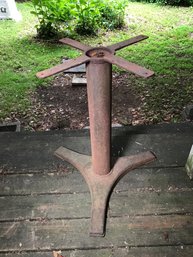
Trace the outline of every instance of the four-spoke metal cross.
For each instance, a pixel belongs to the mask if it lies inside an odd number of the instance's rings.
[[[155,159],[155,155],[148,151],[135,155],[120,157],[114,161],[111,157],[111,98],[112,76],[112,63],[139,76],[146,78],[155,74],[151,71],[133,63],[127,61],[119,57],[115,56],[115,51],[143,40],[148,37],[141,35],[107,47],[97,47],[93,48],[71,39],[66,38],[59,41],[83,51],[85,53],[76,59],[68,60],[64,63],[36,74],[40,78],[45,78],[81,64],[86,63],[87,90],[90,125],[91,146],[92,156],[85,155],[75,152],[63,147],[56,150],[55,155],[64,160],[70,163],[81,172],[87,183],[90,190],[92,203],[90,236],[104,236],[105,232],[105,221],[108,202],[112,190],[121,177],[131,170],[153,161]]]

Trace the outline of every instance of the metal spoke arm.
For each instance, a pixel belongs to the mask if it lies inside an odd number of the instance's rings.
[[[131,45],[146,39],[149,37],[144,35],[140,35],[135,37],[134,37],[130,39],[117,43],[109,46],[108,47],[110,50],[115,51],[119,50],[123,48]]]
[[[92,48],[90,47],[92,46],[88,46],[75,40],[73,40],[69,38],[65,38],[61,39],[58,41],[62,43],[70,46],[80,50],[82,51],[86,51]]]
[[[104,59],[108,62],[118,66],[131,72],[132,72],[137,75],[142,77],[147,78],[153,75],[154,73],[154,72],[138,65],[131,62],[129,62],[125,60],[120,57],[113,55],[109,55],[104,57]]]
[[[80,65],[89,61],[90,59],[90,58],[84,55],[81,56],[75,59],[69,60],[68,59],[65,63],[58,65],[57,65],[51,68],[37,73],[36,76],[39,78],[46,78],[50,76],[54,75],[70,68],[72,68],[76,66]]]

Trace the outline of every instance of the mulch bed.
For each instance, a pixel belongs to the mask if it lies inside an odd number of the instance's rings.
[[[60,74],[54,78],[54,79],[51,85],[38,87],[31,95],[32,107],[25,112],[17,115],[17,117],[20,121],[23,128],[27,130],[38,131],[68,129],[80,129],[89,126],[89,122],[87,100],[87,92],[86,86],[71,86],[72,75],[68,74]],[[129,79],[129,73],[113,73],[112,98],[112,122],[114,126],[143,124],[146,123],[145,116],[141,110],[142,102],[142,97],[139,96],[134,89],[130,80]]]

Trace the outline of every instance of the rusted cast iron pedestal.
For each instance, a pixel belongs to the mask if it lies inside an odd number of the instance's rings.
[[[116,160],[112,160],[111,155],[111,97],[112,75],[112,64],[116,64],[118,66],[145,78],[153,75],[153,72],[137,65],[126,61],[123,59],[114,55],[116,50],[143,40],[148,37],[141,35],[134,38],[106,47],[99,47],[93,48],[70,39],[66,38],[59,41],[63,43],[74,47],[85,52],[83,55],[75,59],[66,61],[66,62],[44,71],[37,73],[38,78],[44,78],[55,74],[67,69],[86,63],[87,86],[90,126],[92,157],[77,153],[63,147],[56,150],[55,155],[64,160],[70,163],[81,172],[89,187],[91,195],[92,205],[91,224],[90,235],[95,236],[104,236],[105,230],[105,222],[107,206],[111,191],[121,177],[131,170],[140,166],[148,163],[155,159],[155,156],[150,152],[146,152],[135,155],[124,157],[120,157]]]

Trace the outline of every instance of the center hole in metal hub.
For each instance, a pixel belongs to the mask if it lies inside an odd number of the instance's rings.
[[[96,58],[102,58],[106,55],[110,55],[108,54],[112,53],[109,49],[100,47],[101,48],[93,48],[87,51],[86,54],[87,56],[93,58],[91,57]]]

